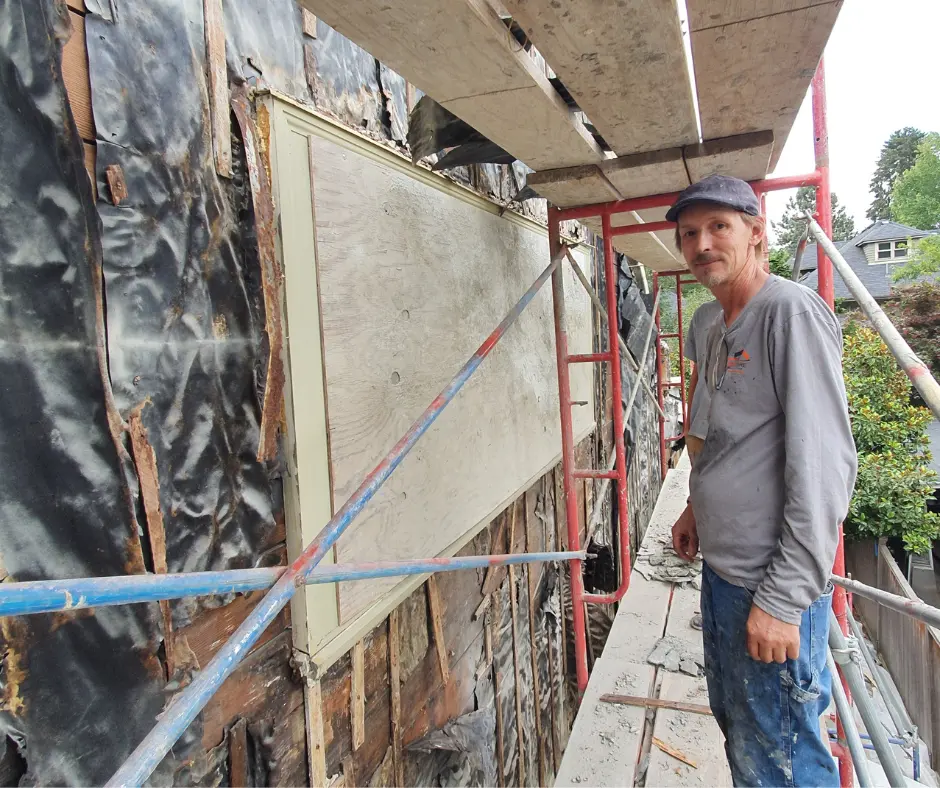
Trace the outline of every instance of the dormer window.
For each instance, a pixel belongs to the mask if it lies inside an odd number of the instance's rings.
[[[908,253],[908,240],[900,240],[898,241],[892,241],[878,242],[876,256],[878,262],[901,258],[906,258]]]

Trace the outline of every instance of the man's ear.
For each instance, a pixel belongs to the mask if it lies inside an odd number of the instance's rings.
[[[752,246],[757,246],[763,240],[765,232],[765,220],[763,216],[756,216],[750,226],[750,232],[749,244]]]

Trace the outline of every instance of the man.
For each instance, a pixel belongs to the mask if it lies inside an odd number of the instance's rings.
[[[695,278],[715,295],[724,313],[710,329],[699,385],[707,385],[711,396],[706,440],[690,474],[690,503],[672,529],[677,554],[692,561],[700,546],[704,559],[701,606],[709,703],[726,739],[726,749],[735,786],[838,786],[836,766],[820,733],[819,718],[831,698],[826,658],[832,587],[829,580],[838,540],[838,525],[847,512],[857,468],[841,368],[841,330],[833,314],[817,295],[797,284],[768,274],[762,267],[764,224],[755,194],[744,180],[712,175],[682,192],[666,216],[677,223],[677,243]]]
[[[699,385],[699,371],[704,365],[708,331],[722,313],[721,304],[716,299],[702,304],[696,310],[690,322],[684,345],[684,354],[686,359],[692,362],[692,369],[689,382],[689,424],[686,430],[686,445],[690,459],[693,464],[703,445],[707,432],[707,420],[710,396],[706,384]]]

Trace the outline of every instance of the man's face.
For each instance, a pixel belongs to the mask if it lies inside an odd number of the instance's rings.
[[[740,212],[708,203],[692,204],[681,212],[677,224],[682,254],[695,278],[710,289],[733,280],[749,265],[756,265],[755,249],[763,237],[763,223],[758,220],[748,225]]]

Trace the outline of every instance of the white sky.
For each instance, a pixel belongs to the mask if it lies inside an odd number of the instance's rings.
[[[937,66],[940,55],[940,0],[845,0],[825,52],[831,187],[853,217],[858,231],[870,223],[864,214],[870,204],[869,184],[882,146],[893,131],[910,125],[925,131],[940,131],[940,73]],[[809,92],[796,120],[774,175],[796,175],[814,170],[811,106]],[[768,219],[778,222],[793,191],[768,193],[767,202]]]

